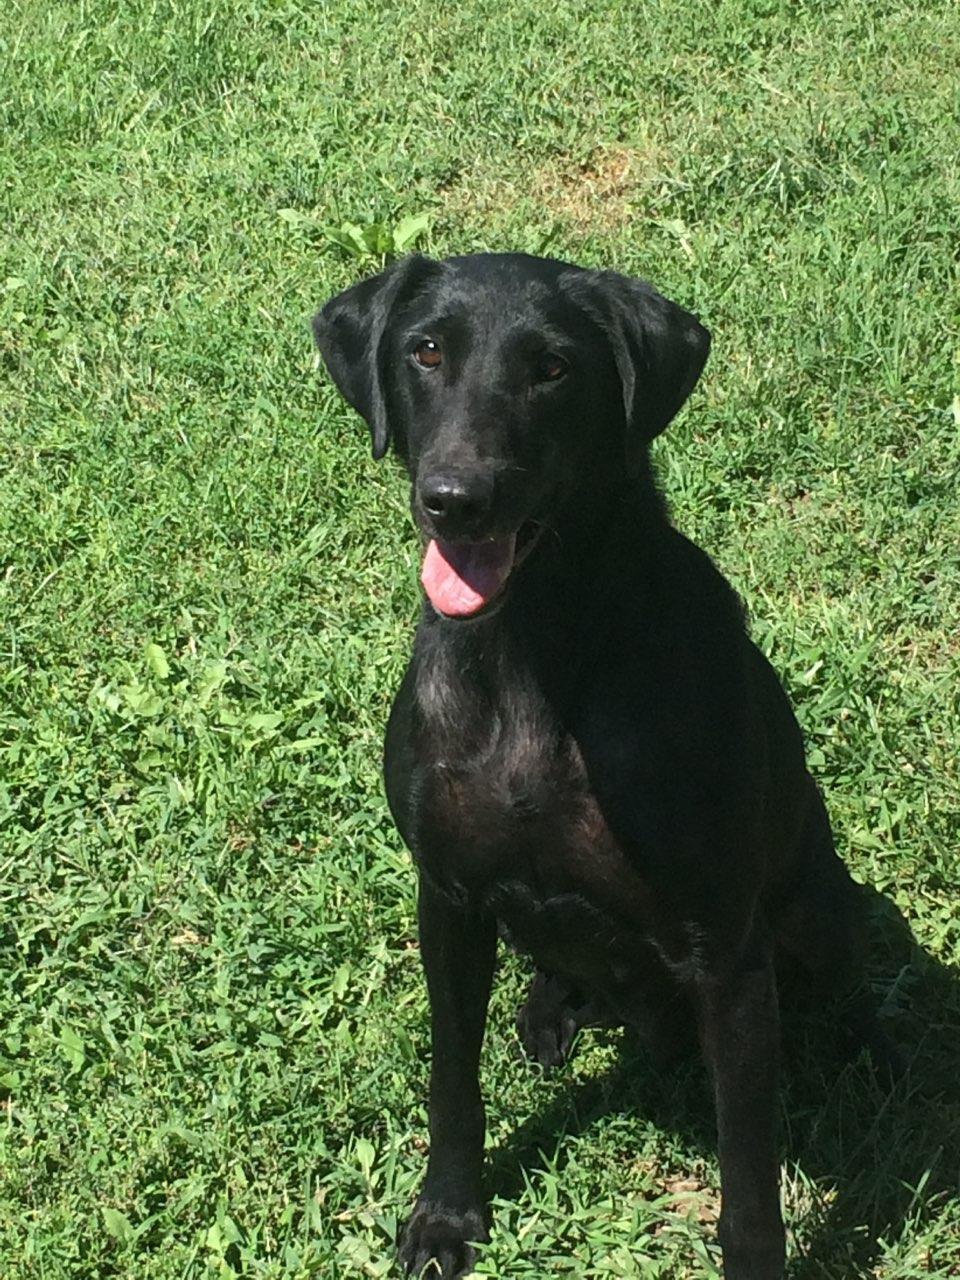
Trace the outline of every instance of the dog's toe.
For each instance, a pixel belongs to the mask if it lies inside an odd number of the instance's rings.
[[[473,1208],[462,1211],[450,1209],[435,1201],[420,1200],[402,1234],[398,1251],[401,1264],[408,1276],[430,1280],[457,1280],[471,1271],[477,1254],[471,1242],[487,1241],[488,1236],[482,1208]]]

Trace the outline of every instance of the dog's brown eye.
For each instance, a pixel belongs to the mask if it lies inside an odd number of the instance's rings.
[[[441,354],[438,344],[432,340],[424,340],[417,344],[413,353],[418,364],[427,369],[435,368],[441,364]]]
[[[555,381],[563,377],[568,369],[567,361],[554,353],[548,352],[539,360],[538,375],[541,381]]]

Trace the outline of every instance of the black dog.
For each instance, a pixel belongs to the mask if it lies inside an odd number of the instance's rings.
[[[316,339],[337,387],[369,423],[378,459],[391,441],[411,474],[413,515],[427,542],[422,577],[427,596],[411,662],[389,719],[385,771],[390,810],[420,869],[420,940],[432,1012],[429,1162],[424,1187],[401,1241],[401,1259],[415,1275],[429,1262],[447,1280],[470,1268],[473,1242],[486,1235],[482,1174],[484,1119],[477,1069],[499,928],[536,960],[538,974],[519,1020],[524,1045],[546,1066],[564,1059],[578,1026],[594,1018],[669,1029],[679,1011],[697,1030],[715,1092],[723,1199],[720,1237],[728,1280],[776,1280],[784,1274],[784,1232],[779,1206],[776,1113],[778,1018],[774,957],[788,953],[829,992],[858,989],[858,893],[836,853],[822,800],[805,766],[800,733],[777,676],[747,636],[740,601],[706,555],[671,527],[651,475],[647,446],[684,404],[706,362],[710,338],[696,319],[639,281],[522,255],[480,255],[439,262],[411,257],[331,300],[315,319]],[[859,1034],[874,1037],[871,1014],[860,1004]]]

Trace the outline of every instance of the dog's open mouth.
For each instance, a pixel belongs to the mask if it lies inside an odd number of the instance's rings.
[[[434,608],[446,617],[464,619],[478,615],[500,597],[512,572],[531,549],[540,532],[540,527],[529,520],[516,531],[503,537],[471,542],[455,542],[433,539],[428,543],[421,572],[421,582]]]

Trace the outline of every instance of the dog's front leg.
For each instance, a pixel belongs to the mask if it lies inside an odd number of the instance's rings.
[[[726,1280],[782,1280],[784,1272],[784,1229],[780,1210],[777,1138],[777,1087],[779,1036],[776,984],[769,950],[758,947],[722,974],[705,976],[698,985],[700,1026],[705,1056],[713,1079],[717,1115],[722,1202],[719,1230]]]
[[[418,1276],[429,1261],[435,1260],[434,1276],[451,1280],[471,1270],[475,1256],[469,1242],[486,1239],[485,1206],[481,1187],[485,1120],[477,1073],[496,949],[496,921],[474,909],[458,907],[442,896],[426,877],[421,877],[419,904],[420,947],[430,999],[432,1055],[429,1106],[430,1152],[425,1182],[400,1244],[400,1258],[408,1273]]]

